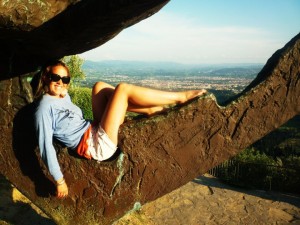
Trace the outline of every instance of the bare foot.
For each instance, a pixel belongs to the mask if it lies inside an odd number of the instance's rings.
[[[199,90],[191,90],[184,92],[185,97],[183,101],[180,103],[184,103],[196,97],[203,95],[207,93],[207,90],[203,89]]]

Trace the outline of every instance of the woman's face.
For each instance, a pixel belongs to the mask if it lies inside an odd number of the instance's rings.
[[[69,84],[64,83],[62,79],[60,79],[57,81],[51,80],[47,75],[46,77],[46,82],[48,85],[49,90],[47,93],[50,95],[58,98],[63,97],[66,95]],[[61,78],[66,77],[68,77],[68,73],[65,67],[61,66],[62,65],[58,65],[53,67],[52,67],[49,74],[54,74],[53,76],[59,75]]]

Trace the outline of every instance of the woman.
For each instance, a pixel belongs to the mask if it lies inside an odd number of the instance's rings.
[[[178,92],[170,92],[155,90],[123,83],[119,84],[116,88],[108,84],[101,82],[97,82],[94,86],[92,92],[92,108],[94,120],[93,123],[84,119],[81,110],[71,102],[70,97],[67,92],[71,78],[68,69],[64,63],[60,61],[56,61],[47,65],[42,71],[39,86],[36,91],[37,95],[40,95],[37,108],[35,115],[35,124],[41,156],[51,174],[56,182],[57,193],[57,197],[62,198],[68,195],[68,188],[57,160],[56,152],[53,146],[53,138],[62,143],[67,147],[76,150],[78,154],[87,158],[102,161],[111,157],[116,152],[118,141],[118,131],[125,118],[126,111],[141,113],[151,115],[162,110],[164,105],[173,104],[181,104],[197,96],[205,94],[205,90]]]

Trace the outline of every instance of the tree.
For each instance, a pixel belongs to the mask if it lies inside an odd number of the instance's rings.
[[[82,70],[82,66],[84,62],[84,59],[81,58],[77,55],[70,55],[72,56],[67,56],[63,58],[63,62],[68,66],[70,73],[72,77],[71,82],[71,86],[76,86],[81,80],[85,80],[86,76],[84,72]]]
[[[71,81],[71,88],[69,89],[69,93],[73,103],[80,107],[82,110],[86,119],[93,119],[92,111],[91,94],[91,89],[89,88],[84,88],[79,86],[80,81],[85,80],[86,76],[82,69],[82,66],[84,62],[84,60],[77,55],[70,55],[72,56],[67,56],[62,59],[62,60],[68,67],[72,78]]]

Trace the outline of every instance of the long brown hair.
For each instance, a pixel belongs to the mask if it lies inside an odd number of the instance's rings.
[[[64,62],[60,60],[53,60],[51,61],[50,61],[43,66],[42,67],[40,71],[34,75],[30,83],[32,88],[34,100],[38,100],[46,91],[45,92],[45,88],[47,85],[44,81],[44,77],[51,72],[52,67],[59,66],[63,66],[66,70],[69,77],[70,75],[70,73],[68,68]]]

